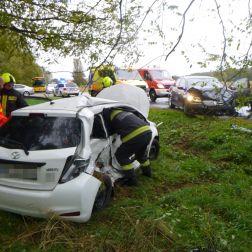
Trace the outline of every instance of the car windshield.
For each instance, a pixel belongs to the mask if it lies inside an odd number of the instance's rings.
[[[117,79],[120,80],[124,80],[122,79],[129,80],[142,80],[142,79],[137,70],[129,69],[116,69],[115,72],[116,70]]]
[[[65,87],[79,87],[74,83],[69,83],[65,85],[67,86]]]
[[[74,147],[79,145],[81,138],[81,121],[79,118],[65,117],[42,117],[34,116],[30,117],[20,116],[12,116],[0,129],[0,146],[12,149],[17,148],[21,144],[29,151],[36,150],[60,149],[65,148]]]
[[[168,71],[164,70],[150,70],[151,76],[152,74],[153,79],[172,79],[172,78]]]
[[[188,84],[188,88],[193,87],[201,88],[208,87],[206,88],[211,87],[215,87],[219,88],[223,87],[223,84],[220,82],[215,78],[189,78],[188,80],[187,78]]]

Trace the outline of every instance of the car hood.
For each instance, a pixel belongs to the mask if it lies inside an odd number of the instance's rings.
[[[173,85],[174,84],[174,80],[168,79],[154,79],[159,83],[165,85]]]
[[[234,98],[232,92],[230,91],[226,88],[219,88],[215,89],[211,88],[199,88],[191,87],[191,88],[187,90],[189,94],[192,93],[196,94],[200,96],[202,100],[209,100],[224,101],[228,101],[233,99]]]
[[[119,84],[103,89],[97,96],[97,98],[100,98],[112,100],[121,102],[126,103],[134,107],[138,110],[147,118],[148,118],[149,109],[150,105],[148,98],[144,90],[138,87],[132,86],[134,85],[124,84]]]

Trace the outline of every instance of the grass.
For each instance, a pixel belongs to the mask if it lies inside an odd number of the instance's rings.
[[[46,220],[19,216],[8,212],[0,211],[0,246],[3,251],[119,251],[167,251],[186,252],[197,246],[212,247],[220,251],[247,252],[252,250],[252,154],[252,134],[233,128],[233,124],[252,130],[252,121],[242,119],[225,119],[211,118],[199,116],[194,118],[185,116],[182,111],[174,110],[163,110],[151,108],[149,119],[157,123],[164,122],[159,127],[161,149],[159,158],[155,161],[151,161],[153,177],[149,178],[142,176],[140,171],[136,172],[140,186],[132,188],[121,187],[115,187],[115,195],[110,200],[107,207],[101,212],[93,215],[89,222],[82,224],[67,222],[60,219],[56,220],[50,219]]]

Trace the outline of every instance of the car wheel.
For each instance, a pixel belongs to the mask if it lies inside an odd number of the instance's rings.
[[[63,97],[65,96],[61,93],[63,92],[60,92],[60,96]]]
[[[183,108],[185,116],[186,115],[190,116],[194,116],[194,113],[193,115],[188,107],[187,101],[186,103],[185,101]]]
[[[172,102],[172,97],[170,97],[168,101],[169,108],[170,108],[174,109],[175,107],[175,106]]]
[[[57,94],[53,93],[54,97],[56,97],[56,95]]]
[[[236,113],[235,105],[235,101],[232,101],[231,107],[228,109],[228,113],[231,115],[235,115]]]
[[[150,160],[154,160],[157,159],[158,155],[159,155],[160,147],[159,141],[156,139],[154,139],[150,148],[149,157]]]
[[[102,211],[105,207],[107,204],[112,193],[113,187],[113,185],[111,179],[108,175],[104,175],[102,178],[103,182],[98,190],[93,207],[92,212],[92,213],[96,213]]]
[[[157,97],[155,90],[150,90],[149,94],[151,101],[156,102],[154,101],[158,98]]]
[[[30,93],[28,91],[24,91],[23,96],[30,96]]]

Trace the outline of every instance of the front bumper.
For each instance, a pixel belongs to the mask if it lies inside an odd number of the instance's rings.
[[[199,109],[203,110],[214,111],[225,111],[230,108],[230,106],[226,104],[218,104],[217,102],[213,101],[204,101],[196,103],[194,102],[187,102],[187,105],[188,109],[194,109],[199,110]]]
[[[50,216],[54,213],[57,215],[76,212],[80,212],[80,216],[66,217],[62,217],[64,219],[80,223],[88,221],[90,219],[95,198],[101,182],[89,174],[83,173],[80,176],[70,181],[63,184],[59,184],[51,191],[31,190],[9,187],[0,185],[0,209],[18,214],[36,217],[46,218]]]
[[[155,89],[156,95],[159,97],[168,97],[169,91],[169,89]]]

